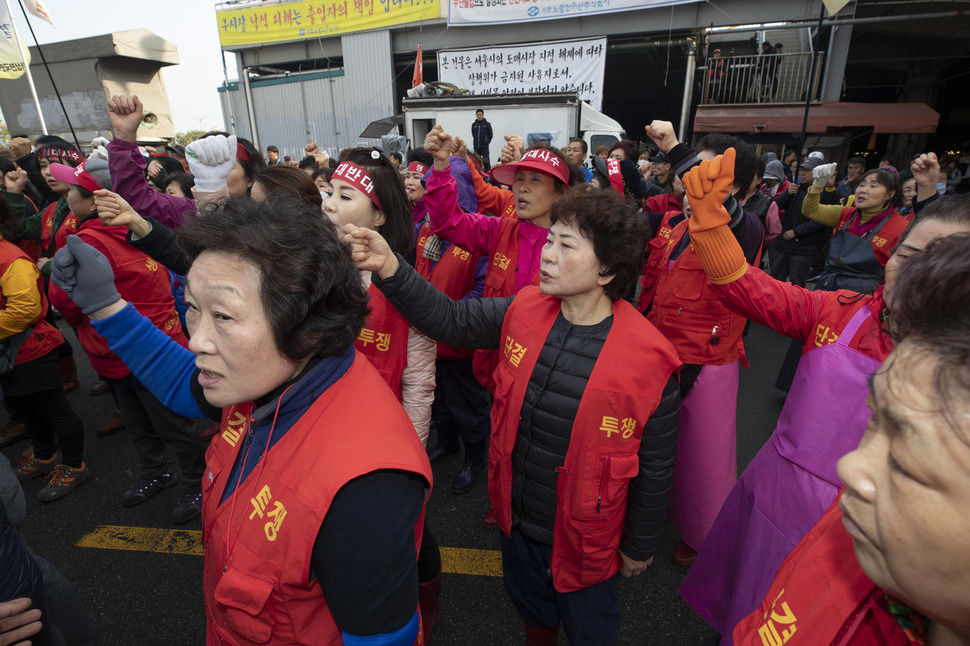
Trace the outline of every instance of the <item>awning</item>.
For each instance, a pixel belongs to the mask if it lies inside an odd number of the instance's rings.
[[[391,132],[395,127],[404,123],[404,118],[402,113],[394,116],[380,119],[371,122],[359,136],[362,138],[378,138]]]
[[[875,133],[932,133],[936,131],[940,114],[924,103],[863,103],[825,102],[821,104],[811,104],[806,132],[823,134],[828,128],[859,127],[872,127]],[[694,132],[794,133],[801,132],[804,115],[804,105],[759,105],[755,106],[698,106],[694,121]]]

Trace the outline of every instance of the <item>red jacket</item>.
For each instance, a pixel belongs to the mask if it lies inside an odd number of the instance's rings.
[[[642,280],[643,290],[637,308],[643,313],[652,302],[652,308],[647,317],[674,346],[685,363],[700,365],[723,365],[740,359],[745,364],[742,335],[746,320],[725,307],[715,293],[692,247],[688,246],[671,265],[669,257],[687,233],[688,219],[684,220],[671,229],[668,221],[677,214],[667,213],[658,232],[649,245],[650,254]]]
[[[423,253],[427,239],[434,234],[426,222],[420,230],[416,244],[416,261],[415,268],[421,276],[425,278],[440,291],[456,301],[460,300],[474,288],[478,256],[456,245],[452,244],[432,268],[430,259],[424,257]],[[437,345],[437,358],[442,359],[454,359],[471,357],[475,351],[456,348],[440,342]]]
[[[53,228],[54,222],[54,215],[58,202],[54,202],[47,207],[42,215],[42,225],[40,241],[42,247],[45,251],[50,249],[52,240],[55,244],[52,253],[62,248],[66,243],[66,238],[76,232],[80,224],[78,218],[69,211],[59,227],[55,232]]]
[[[167,269],[125,241],[126,228],[103,225],[96,216],[83,222],[77,230],[77,235],[107,257],[114,272],[115,285],[121,297],[129,302],[158,328],[181,345],[187,347],[187,341],[182,331],[171,290],[170,276]],[[77,329],[79,341],[86,352],[96,372],[101,376],[119,380],[130,372],[118,356],[111,352],[106,341],[95,331],[89,320],[53,282],[49,286],[50,300],[68,323]]]
[[[858,565],[850,538],[842,524],[842,515],[837,500],[783,562],[760,608],[738,623],[733,632],[734,642],[739,646],[908,646],[912,644],[888,609],[884,592],[869,580]]]
[[[311,556],[315,540],[335,494],[350,480],[375,470],[390,469],[420,474],[429,484],[432,479],[429,462],[406,413],[388,392],[380,376],[367,361],[358,356],[348,372],[322,394],[308,410],[269,451],[233,494],[220,504],[238,454],[243,449],[253,403],[235,405],[224,410],[221,433],[214,438],[206,454],[206,472],[203,478],[203,539],[205,546],[204,583],[208,644],[251,644],[255,643],[341,645],[341,636],[317,581],[309,581]],[[415,545],[420,545],[424,514],[415,526]]]
[[[44,293],[44,285],[42,276],[36,266],[22,249],[16,245],[0,237],[0,276],[5,276],[8,271],[26,271],[35,276],[38,294],[41,306],[38,318],[27,325],[34,325],[33,331],[20,348],[17,353],[15,364],[19,365],[41,357],[51,352],[63,342],[63,336],[59,331],[44,320],[48,307],[47,299]],[[5,296],[0,292],[0,308],[6,310],[8,306]],[[26,262],[20,264],[20,269],[11,269],[11,265],[18,259]]]
[[[368,289],[370,311],[355,343],[355,349],[368,358],[400,401],[402,397],[401,379],[407,362],[409,323],[372,283]]]
[[[626,519],[628,485],[639,469],[638,453],[645,423],[659,405],[665,385],[681,364],[673,347],[624,300],[613,301],[613,324],[590,376],[575,418],[564,464],[559,469],[551,567],[554,586],[560,592],[574,591],[602,582],[620,570],[619,547]],[[559,298],[542,295],[538,288],[526,287],[515,297],[503,322],[501,359],[495,371],[496,394],[491,413],[492,433],[489,455],[489,496],[503,533],[511,533],[512,456],[519,425],[519,415],[529,381],[544,342],[562,308]]]

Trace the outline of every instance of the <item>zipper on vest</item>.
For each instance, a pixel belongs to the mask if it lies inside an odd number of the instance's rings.
[[[597,500],[597,513],[600,513],[601,509],[601,504],[603,491],[606,489],[607,483],[607,471],[609,463],[609,458],[604,456],[603,461],[603,468],[601,478],[600,489],[599,494]]]

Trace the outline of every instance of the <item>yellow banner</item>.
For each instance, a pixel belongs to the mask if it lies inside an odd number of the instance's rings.
[[[216,12],[221,46],[231,46],[286,41],[323,37],[436,18],[440,16],[439,0],[316,0],[267,5],[256,5],[251,8],[220,10]]]
[[[0,6],[0,79],[15,79],[24,75],[30,63],[29,50],[25,52],[28,60],[24,61],[24,50],[22,50],[10,16],[5,6]]]

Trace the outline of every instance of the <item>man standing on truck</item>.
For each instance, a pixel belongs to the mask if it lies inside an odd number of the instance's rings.
[[[490,168],[489,153],[489,145],[493,137],[491,124],[484,117],[484,112],[481,108],[476,111],[476,118],[471,127],[473,148],[475,152],[481,156],[485,169]]]

